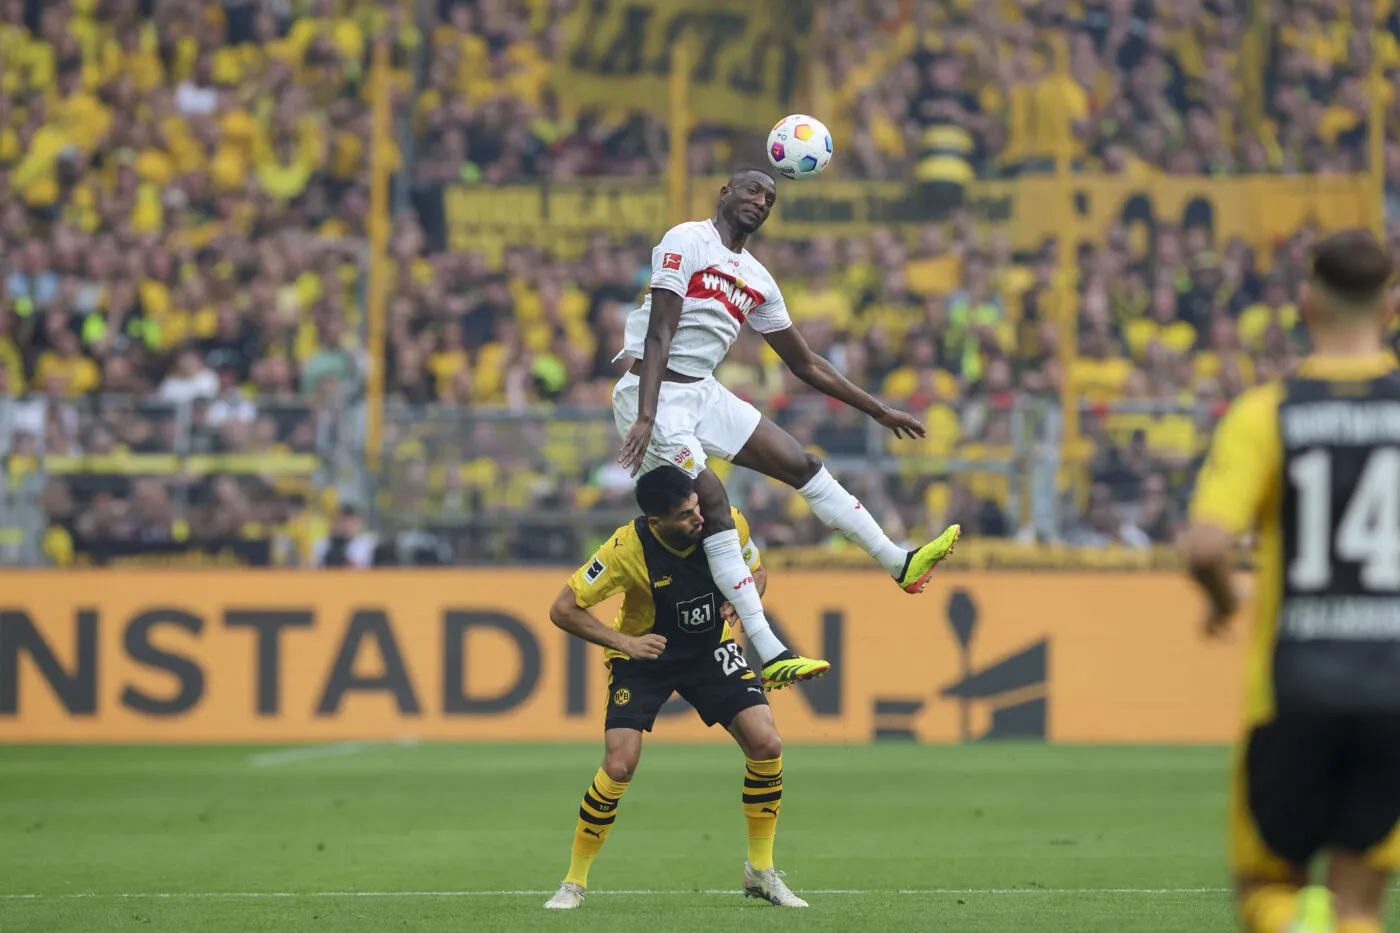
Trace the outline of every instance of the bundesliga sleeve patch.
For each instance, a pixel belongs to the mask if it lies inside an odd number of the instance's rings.
[[[681,268],[682,258],[681,254],[673,253],[666,253],[663,257],[662,268],[668,270],[674,270],[679,271]]]
[[[606,567],[596,556],[587,567],[584,574],[584,578],[587,583],[591,585],[606,571]]]

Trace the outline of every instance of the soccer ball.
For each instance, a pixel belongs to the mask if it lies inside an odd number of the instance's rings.
[[[767,151],[770,161],[776,170],[786,177],[796,179],[812,178],[820,174],[830,162],[833,151],[832,137],[825,125],[811,116],[796,114],[785,117],[775,125],[768,136]]]

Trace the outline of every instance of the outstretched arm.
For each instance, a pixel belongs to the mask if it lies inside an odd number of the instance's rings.
[[[677,329],[682,307],[682,296],[664,288],[652,288],[650,315],[641,364],[637,419],[626,435],[618,459],[634,476],[643,461],[650,439],[657,412],[660,387],[669,357],[672,340]]]
[[[782,360],[800,380],[822,393],[866,414],[882,425],[893,430],[896,436],[921,437],[926,435],[923,425],[909,414],[890,408],[851,382],[825,359],[813,351],[796,327],[789,327],[764,334],[765,339]]]

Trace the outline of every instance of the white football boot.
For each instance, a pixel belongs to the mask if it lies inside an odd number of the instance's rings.
[[[746,859],[743,876],[743,884],[745,896],[763,899],[776,906],[785,907],[809,907],[808,903],[793,893],[782,879],[783,873],[771,868],[760,871],[755,869]]]
[[[544,906],[546,909],[557,910],[578,908],[582,904],[586,894],[586,887],[573,882],[563,882],[558,890]]]

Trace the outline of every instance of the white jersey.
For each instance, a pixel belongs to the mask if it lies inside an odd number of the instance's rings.
[[[653,251],[650,288],[641,306],[628,315],[623,348],[616,358],[642,358],[651,309],[651,289],[662,288],[682,296],[682,310],[666,367],[680,374],[700,378],[711,376],[739,335],[744,322],[760,333],[777,332],[793,325],[774,277],[746,250],[735,253],[724,245],[712,221],[707,220],[681,224],[668,231]]]

